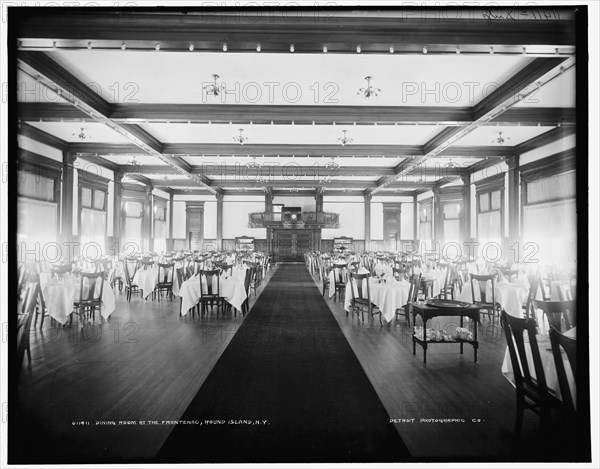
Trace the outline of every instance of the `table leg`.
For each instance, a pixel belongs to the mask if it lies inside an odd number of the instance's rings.
[[[473,320],[475,330],[474,335],[474,340],[475,340],[473,344],[474,350],[474,361],[477,362],[478,360],[477,354],[478,352],[478,333],[477,333],[479,321],[476,319]]]
[[[460,342],[460,354],[463,354],[463,342]],[[462,329],[463,325],[463,316],[460,316],[460,326]]]
[[[416,353],[416,343],[415,339],[416,319],[416,314],[411,304],[410,309],[409,315],[411,311],[412,312],[413,318],[413,332],[412,336],[413,346],[413,355],[417,354]]]
[[[423,362],[426,363],[427,344],[426,327],[426,320],[424,320],[423,323],[423,342],[424,358]]]

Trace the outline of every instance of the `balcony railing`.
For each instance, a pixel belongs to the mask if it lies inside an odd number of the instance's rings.
[[[339,228],[339,214],[335,213],[319,212],[306,212],[298,213],[296,219],[279,212],[255,212],[249,214],[249,220],[248,227],[253,228],[284,227],[282,228],[328,228],[332,229]]]

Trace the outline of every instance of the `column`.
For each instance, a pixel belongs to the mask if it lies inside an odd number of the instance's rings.
[[[371,251],[371,204],[372,194],[364,194],[364,220],[365,242],[365,251]]]
[[[442,208],[440,202],[440,193],[439,195],[440,188],[435,186],[432,190],[433,194],[433,243],[432,247],[436,247],[437,243],[442,243],[443,239],[443,215]]]
[[[142,226],[142,235],[144,250],[148,252],[153,252],[153,235],[152,230],[153,226],[153,217],[154,213],[153,208],[153,194],[152,196],[153,186],[151,185],[147,185],[145,191],[146,199],[144,203],[144,210]]]
[[[223,247],[223,194],[220,192],[216,194],[217,206],[217,224],[216,228],[217,234],[217,249],[222,251]]]
[[[273,198],[274,198],[273,189],[272,187],[266,187],[264,188],[265,194],[265,212],[272,212]]]
[[[169,195],[169,225],[168,238],[167,249],[170,250],[174,250],[173,229],[173,215],[174,197],[172,192],[170,190]]]
[[[62,182],[62,199],[61,210],[62,214],[61,233],[62,242],[70,242],[73,238],[73,214],[74,192],[74,163],[76,159],[76,155],[65,151],[63,153]]]
[[[315,196],[316,205],[315,207],[315,211],[319,213],[319,212],[323,212],[323,202],[324,188],[320,187],[316,189]]]
[[[190,201],[186,201],[186,240],[188,249],[195,251],[201,251],[203,240],[204,202]]]
[[[519,156],[514,156],[506,159],[508,170],[507,174],[508,178],[508,201],[509,241],[509,245],[520,242],[520,215],[519,192]]]
[[[418,245],[419,233],[419,225],[418,210],[418,206],[417,195],[413,195],[413,239]]]
[[[471,235],[471,205],[472,187],[470,181],[470,174],[466,174],[461,177],[463,183],[462,192],[462,197],[463,201],[461,217],[461,243],[469,242]],[[463,251],[463,253],[467,251]]]
[[[113,210],[113,243],[110,255],[117,255],[121,252],[122,212],[122,182],[123,174],[115,170],[113,179],[114,183]]]

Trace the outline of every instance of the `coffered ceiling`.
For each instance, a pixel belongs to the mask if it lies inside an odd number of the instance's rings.
[[[277,190],[322,190],[350,194],[402,193],[410,196],[453,181],[467,172],[493,165],[533,147],[556,141],[575,131],[575,25],[570,11],[550,9],[544,22],[524,14],[511,21],[491,21],[485,10],[465,11],[461,20],[425,22],[418,11],[384,10],[297,10],[292,22],[289,11],[197,10],[87,10],[53,9],[51,13],[20,12],[17,40],[17,90],[20,133],[123,173],[135,173],[140,180],[169,191],[214,194],[271,187]],[[216,73],[219,95],[207,94]],[[366,98],[367,75],[376,93]],[[243,129],[244,145],[234,139]],[[351,140],[342,146],[343,133]]]

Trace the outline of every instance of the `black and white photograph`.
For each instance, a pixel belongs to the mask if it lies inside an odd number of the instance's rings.
[[[176,467],[231,466],[406,467],[567,464],[593,468],[598,462],[598,175],[598,5],[593,2],[386,2],[360,5],[343,2],[123,2],[24,2],[2,2],[2,219],[2,413],[0,457],[1,467]]]

